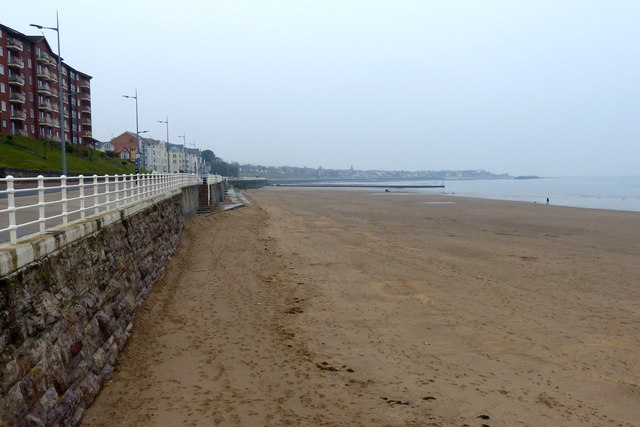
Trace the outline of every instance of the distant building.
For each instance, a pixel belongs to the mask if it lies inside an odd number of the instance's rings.
[[[95,149],[98,151],[104,152],[109,151],[114,151],[114,147],[111,143],[107,141],[103,142],[99,141],[95,141]]]
[[[119,154],[121,159],[135,161],[136,156],[138,152],[138,141],[135,133],[129,132],[127,131],[111,140],[110,143],[113,147],[113,151]]]
[[[168,144],[167,152],[169,157],[169,173],[175,173],[182,172],[186,170],[185,161],[185,151],[183,145]]]
[[[168,173],[169,171],[166,144],[164,141],[157,140],[149,138],[141,138],[142,148],[142,154],[141,159],[143,167],[148,170],[159,173]]]
[[[142,168],[152,172],[163,173],[196,173],[202,169],[203,162],[200,150],[186,148],[182,145],[168,144],[164,141],[140,137],[140,155]],[[122,159],[126,160],[135,161],[139,151],[137,138],[135,133],[127,131],[112,139],[110,143],[113,147],[112,151],[118,153]]]
[[[61,123],[64,119],[65,139],[67,143],[85,146],[92,142],[92,128],[90,82],[92,77],[73,68],[66,63],[62,63],[62,82],[58,81],[57,58],[44,36],[27,36],[0,23],[0,131],[16,135],[20,135],[43,140],[60,142]],[[59,87],[60,82],[65,94],[63,100],[64,110],[60,113],[59,100]]]

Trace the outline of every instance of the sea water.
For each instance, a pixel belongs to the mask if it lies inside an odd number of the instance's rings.
[[[640,211],[640,175],[630,177],[569,177],[526,179],[468,180],[444,180],[445,189],[428,189],[422,190],[430,193],[447,194],[458,196],[505,200],[510,200],[545,204],[548,197],[551,205],[567,206],[587,208]]]
[[[628,177],[565,177],[530,179],[459,180],[431,181],[392,181],[376,182],[375,185],[421,185],[444,184],[446,188],[422,189],[408,189],[407,191],[424,193],[503,200],[509,200],[545,204],[548,197],[551,205],[568,206],[585,208],[640,211],[640,176]],[[371,182],[362,182],[362,184],[374,184]]]

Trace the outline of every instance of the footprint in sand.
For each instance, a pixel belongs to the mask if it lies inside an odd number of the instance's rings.
[[[380,295],[387,298],[402,299],[415,299],[424,304],[430,303],[430,298],[425,295],[425,293],[421,292],[416,282],[410,281],[389,281],[385,282],[377,282],[372,284],[373,289]]]

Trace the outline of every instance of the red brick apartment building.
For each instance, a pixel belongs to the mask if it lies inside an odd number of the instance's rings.
[[[65,120],[65,142],[77,145],[88,145],[93,142],[92,135],[90,82],[91,76],[78,71],[66,64],[62,63],[62,81],[64,109],[63,114],[59,111],[59,88],[57,64],[57,58],[44,36],[28,36],[0,24],[0,132],[31,137],[37,139],[60,142],[61,120]]]

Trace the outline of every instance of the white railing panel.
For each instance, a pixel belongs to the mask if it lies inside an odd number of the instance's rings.
[[[18,178],[10,176],[0,179],[0,243],[8,241],[13,244],[17,243],[20,236],[28,234],[43,234],[53,227],[102,213],[115,208],[121,208],[172,192],[186,186],[196,185],[202,182],[199,176],[184,174],[138,174],[134,175],[101,175],[70,177],[36,177]],[[219,182],[217,176],[208,176],[208,183]]]

